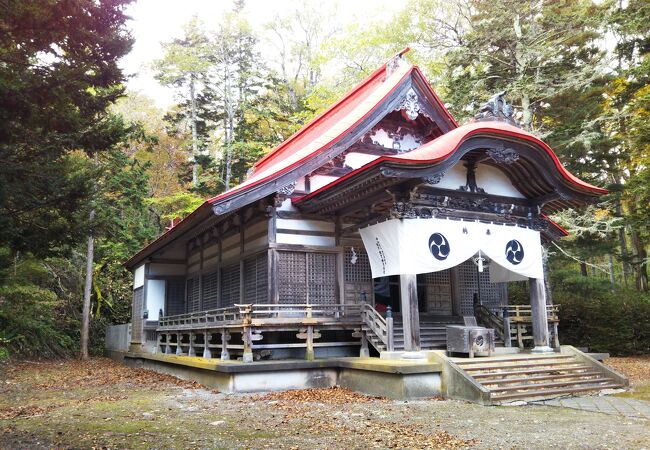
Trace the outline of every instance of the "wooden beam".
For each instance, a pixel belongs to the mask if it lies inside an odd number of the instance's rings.
[[[403,323],[404,341],[404,347],[405,351],[420,351],[421,347],[420,338],[419,315],[417,289],[417,276],[413,274],[400,275],[400,284],[401,310]]]

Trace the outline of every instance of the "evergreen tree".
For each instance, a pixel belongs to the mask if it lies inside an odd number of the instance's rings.
[[[29,251],[41,255],[51,254],[76,243],[84,233],[83,218],[74,213],[85,205],[92,187],[87,174],[79,170],[78,163],[71,155],[71,151],[79,149],[91,155],[106,151],[123,138],[125,130],[116,128],[106,114],[106,107],[122,94],[123,75],[117,61],[130,50],[132,41],[125,28],[124,8],[129,0],[73,0],[62,2],[46,0],[23,1],[9,0],[0,4],[0,246],[7,246],[13,251]]]

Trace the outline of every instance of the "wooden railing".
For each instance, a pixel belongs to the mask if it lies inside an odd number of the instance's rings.
[[[237,304],[229,307],[171,316],[164,316],[159,319],[158,330],[202,329],[252,325],[254,321],[271,323],[280,321],[285,322],[293,322],[299,324],[308,319],[325,319],[357,321],[361,321],[361,305],[353,304],[322,304],[317,305],[303,304]]]
[[[361,320],[376,336],[386,347],[388,351],[394,351],[394,337],[392,311],[389,309],[387,312],[387,317],[385,318],[372,306],[366,303],[361,303]]]
[[[532,331],[529,325],[532,325],[532,309],[531,305],[505,305],[497,307],[489,308],[483,305],[475,304],[475,314],[479,322],[487,327],[495,329],[495,333],[501,338],[506,347],[510,347],[513,334],[516,335],[519,347],[523,347],[523,340],[533,338],[528,334]],[[555,347],[559,346],[557,331],[559,320],[559,311],[560,305],[546,305],[547,318],[552,338]]]
[[[478,322],[488,328],[492,328],[495,330],[495,334],[500,338],[506,347],[511,347],[511,336],[509,322],[509,316],[505,307],[502,311],[502,316],[492,311],[484,305],[476,304],[474,307],[474,312]]]
[[[512,323],[513,322],[519,321],[524,322],[528,322],[532,323],[532,309],[531,305],[509,305],[499,307],[502,311],[506,312]],[[558,321],[559,309],[560,305],[546,305],[547,317],[549,322]]]

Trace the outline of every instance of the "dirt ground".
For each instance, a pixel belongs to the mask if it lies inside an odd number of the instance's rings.
[[[175,378],[140,369],[132,369],[102,358],[83,363],[76,361],[41,362],[22,362],[0,367],[0,448],[12,449],[59,448],[270,448],[276,449],[431,448],[507,448],[528,449],[551,448],[650,448],[650,421],[558,408],[536,406],[484,407],[458,401],[427,400],[407,402],[370,398],[341,389],[310,390],[258,395],[224,395]],[[615,358],[610,363],[631,377],[636,387],[650,386],[650,358]]]

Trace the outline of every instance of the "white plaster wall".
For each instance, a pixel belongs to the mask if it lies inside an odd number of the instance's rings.
[[[506,175],[502,171],[495,167],[483,164],[478,164],[476,171],[476,175],[477,185],[485,189],[487,193],[502,196],[520,198],[525,198],[514,186]]]
[[[434,186],[441,188],[446,189],[458,190],[460,186],[464,186],[466,183],[466,168],[462,166],[462,162],[459,162],[448,170],[443,177],[441,181]]]
[[[287,234],[279,233],[277,236],[277,242],[283,244],[311,245],[312,246],[324,246],[331,247],[335,246],[335,237],[308,236],[291,234]]]
[[[165,299],[165,292],[166,284],[164,280],[147,280],[147,289],[146,308],[149,312],[148,316],[148,320],[159,320],[159,310],[164,309]]]
[[[185,265],[181,264],[170,264],[154,263],[149,264],[149,274],[153,276],[184,275],[185,273]]]
[[[278,218],[276,224],[276,229],[285,229],[298,230],[313,231],[334,232],[335,224],[330,222],[314,220],[290,219],[286,219]]]
[[[378,155],[373,155],[361,153],[351,152],[346,155],[345,162],[346,165],[354,169],[357,169],[361,167],[378,158]]]
[[[321,175],[315,175],[310,178],[310,185],[311,193],[330,183],[338,179],[338,177]]]
[[[292,202],[291,199],[285,199],[282,203],[278,210],[285,211],[299,211],[294,207]]]
[[[487,194],[518,198],[525,198],[512,184],[508,178],[502,171],[495,167],[483,164],[479,164],[476,169],[476,179],[478,187],[483,188]],[[458,190],[460,186],[466,185],[466,177],[467,171],[461,160],[447,172],[439,183],[434,186],[446,189]]]
[[[144,286],[145,265],[143,264],[135,269],[134,272],[134,289]]]

